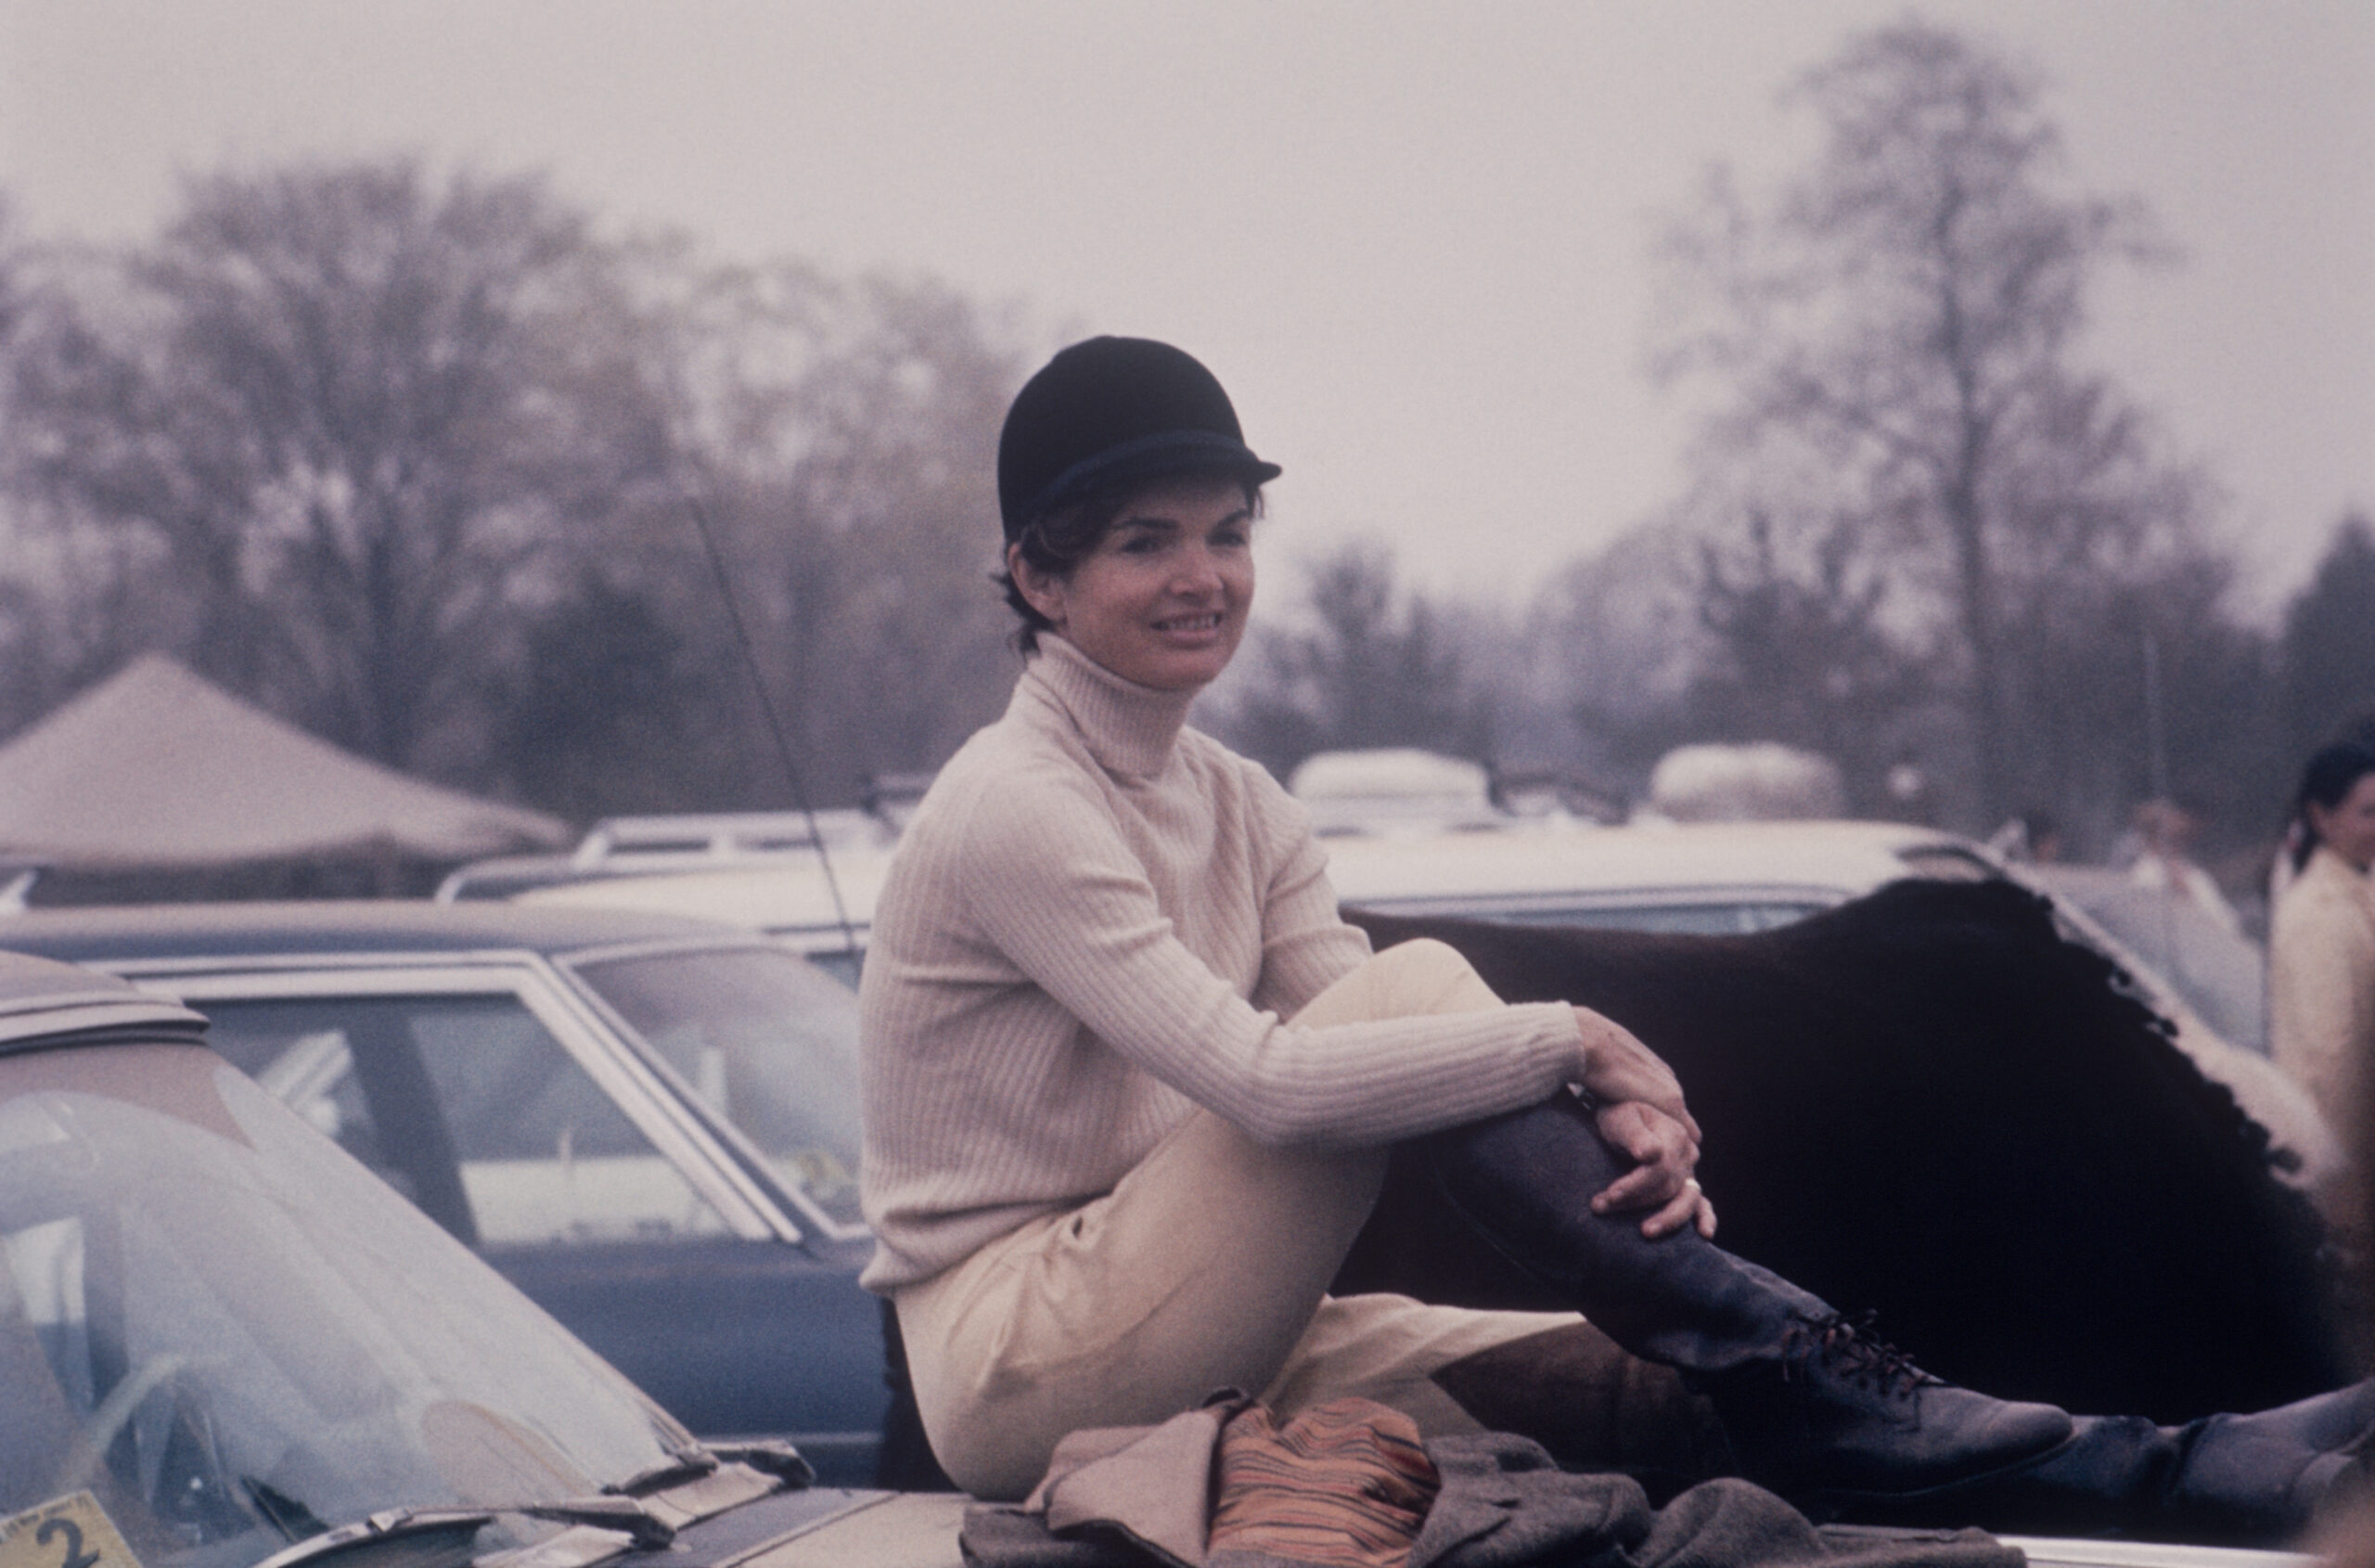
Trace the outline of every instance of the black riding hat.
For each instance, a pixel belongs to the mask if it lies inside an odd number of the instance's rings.
[[[1252,483],[1265,483],[1282,471],[1247,448],[1230,400],[1216,378],[1194,357],[1170,345],[1149,340],[1104,336],[1076,343],[1059,352],[1021,387],[1005,418],[998,453],[999,498],[1006,539],[1015,543],[1027,523],[1095,484],[1208,470],[1234,472]]]

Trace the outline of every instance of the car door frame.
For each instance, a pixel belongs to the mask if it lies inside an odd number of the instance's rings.
[[[766,1197],[796,1234],[802,1225],[808,1236],[834,1242],[861,1242],[872,1238],[868,1225],[838,1222],[794,1187],[783,1185],[772,1174],[765,1155],[727,1118],[712,1111],[666,1058],[580,973],[581,966],[675,954],[775,950],[806,964],[814,959],[796,945],[764,934],[734,932],[714,937],[662,939],[610,944],[543,956],[559,983],[569,989],[571,1000],[599,1020],[602,1028],[631,1049],[644,1072],[668,1086],[663,1096],[672,1110],[685,1111]]]

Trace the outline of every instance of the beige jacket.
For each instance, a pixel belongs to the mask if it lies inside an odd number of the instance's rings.
[[[2370,1056],[2375,1056],[2375,883],[2322,845],[2285,892],[2275,911],[2270,944],[2269,1000],[2272,1054],[2276,1061],[2309,1090],[2330,1125],[2355,1146],[2362,1081]]]

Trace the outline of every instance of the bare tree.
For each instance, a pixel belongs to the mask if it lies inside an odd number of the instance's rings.
[[[535,180],[432,179],[415,163],[394,162],[199,179],[160,240],[133,255],[91,326],[20,392],[43,431],[20,474],[78,521],[155,542],[165,566],[148,585],[183,607],[175,645],[203,670],[289,713],[341,744],[395,765],[421,765],[437,731],[453,722],[516,615],[515,595],[549,550],[670,466],[664,407],[646,392],[612,251]]]
[[[144,606],[125,589],[143,553],[98,529],[80,525],[45,495],[34,476],[83,432],[57,428],[45,418],[44,390],[73,373],[88,353],[93,335],[69,283],[79,266],[71,253],[24,240],[5,205],[0,205],[0,735],[14,730],[115,664],[135,646]]]
[[[939,282],[874,277],[844,284],[800,268],[722,276],[703,304],[679,416],[699,433],[686,482],[732,567],[732,594],[751,631],[758,663],[805,783],[820,802],[854,800],[868,776],[934,768],[975,728],[996,715],[1020,664],[1004,641],[1011,622],[990,581],[1001,548],[994,476],[997,428],[1022,370],[1008,325]],[[679,566],[679,624],[725,628],[724,606],[711,572]],[[681,551],[691,544],[681,520],[644,534]],[[777,780],[770,760],[749,759],[746,776]]]
[[[1929,699],[1928,670],[1918,651],[1905,647],[1884,622],[1888,580],[1875,570],[1855,523],[1841,520],[1815,540],[1810,568],[1801,576],[1778,560],[1769,518],[1751,515],[1745,549],[1730,550],[1703,540],[1697,606],[1707,650],[1681,702],[1693,739],[1778,741],[1815,752],[1840,765],[1852,802],[1872,811],[1883,807],[1885,771],[1912,743],[1912,727]]]
[[[2280,646],[2285,740],[2293,765],[2352,722],[2375,715],[2375,525],[2361,512],[2343,517],[2315,574],[2287,608]]]
[[[1259,638],[1260,662],[1220,722],[1233,742],[1283,776],[1306,756],[1324,749],[1410,745],[1486,761],[1493,742],[1492,705],[1472,675],[1463,650],[1470,641],[1452,613],[1398,587],[1391,553],[1379,545],[1355,543],[1310,563],[1306,607],[1313,627],[1302,632],[1273,632]]]
[[[504,684],[493,705],[489,763],[525,799],[582,822],[621,813],[662,811],[732,803],[738,747],[723,743],[714,723],[716,689],[739,678],[739,672],[703,670],[686,635],[665,618],[650,587],[622,585],[595,565],[584,565],[563,596],[522,626],[520,659],[498,677]]]
[[[1702,513],[1771,518],[1785,550],[1811,551],[1842,517],[1883,549],[1896,580],[1934,605],[1940,646],[1958,681],[1976,814],[1993,820],[2029,783],[2030,700],[2048,695],[2022,669],[2028,649],[2012,635],[2030,598],[2062,583],[2139,579],[2172,539],[2189,537],[2204,501],[2201,482],[2161,457],[2147,422],[2107,379],[2080,369],[2073,353],[2088,286],[2107,263],[2149,258],[2160,250],[2136,207],[2069,192],[2061,183],[2059,143],[2029,71],[1947,32],[1909,21],[1861,36],[1801,84],[1796,98],[1819,120],[1825,141],[1811,168],[1767,208],[1755,211],[1719,178],[1700,218],[1675,238],[1675,276],[1686,310],[1666,356],[1670,370],[1716,379],[1727,400],[1698,451]]]

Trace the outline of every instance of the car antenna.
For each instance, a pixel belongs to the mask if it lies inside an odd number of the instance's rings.
[[[695,490],[688,485],[679,487],[680,497],[700,540],[726,612],[738,648],[797,807],[806,824],[847,954],[854,960],[860,951],[857,938],[815,813],[757,660],[755,649],[706,509]]]

